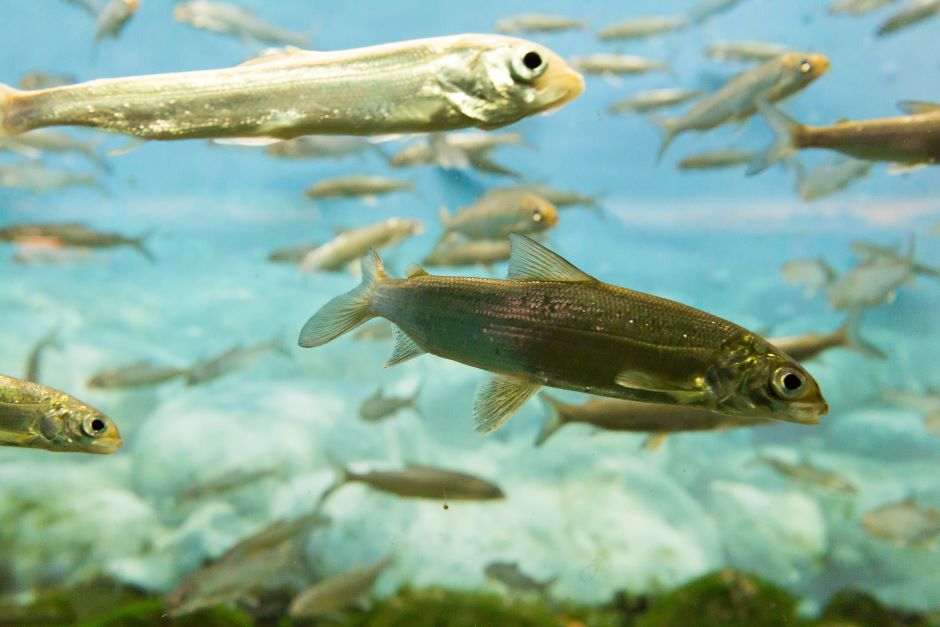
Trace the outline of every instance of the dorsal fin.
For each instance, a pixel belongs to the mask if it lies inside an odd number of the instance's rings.
[[[512,280],[533,280],[575,282],[594,281],[597,280],[577,268],[560,256],[533,240],[525,236],[513,233],[509,236],[511,244],[511,250],[508,273],[508,278]]]
[[[426,276],[430,276],[428,272],[424,268],[418,264],[413,263],[406,266],[405,272],[406,278],[412,278]]]
[[[249,59],[238,65],[242,66],[250,66],[279,61],[295,56],[305,54],[313,51],[304,50],[294,46],[287,46],[281,49],[273,49],[263,53],[258,56]]]

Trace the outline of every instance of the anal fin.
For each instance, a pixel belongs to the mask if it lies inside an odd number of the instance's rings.
[[[398,327],[394,325],[392,326],[395,342],[392,355],[386,363],[384,367],[390,367],[419,356],[427,352]]]
[[[497,429],[513,415],[520,410],[527,400],[539,390],[542,385],[514,377],[501,375],[494,375],[478,389],[474,404],[474,418],[475,428],[479,433],[487,434]]]

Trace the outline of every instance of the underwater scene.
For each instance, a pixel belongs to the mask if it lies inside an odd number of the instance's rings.
[[[231,625],[508,626],[940,625],[940,187],[933,167],[940,158],[940,0],[762,0],[379,2],[100,0],[5,1],[0,30],[0,625]]]

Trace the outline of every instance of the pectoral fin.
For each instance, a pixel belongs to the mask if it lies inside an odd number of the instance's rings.
[[[668,438],[668,434],[662,433],[650,434],[642,444],[643,449],[649,452],[656,452],[661,448]]]
[[[395,342],[392,355],[384,366],[388,367],[393,366],[421,355],[426,352],[405,333],[399,327],[392,325]]]
[[[474,404],[474,416],[475,428],[479,433],[487,434],[497,429],[521,408],[531,396],[537,392],[541,386],[536,383],[513,377],[501,375],[494,375],[478,389]]]
[[[634,370],[624,370],[616,375],[614,382],[619,386],[626,389],[636,390],[643,393],[652,401],[650,394],[661,396],[665,400],[670,399],[682,404],[693,403],[703,397],[703,392],[699,390],[692,390],[678,387],[647,373]]]

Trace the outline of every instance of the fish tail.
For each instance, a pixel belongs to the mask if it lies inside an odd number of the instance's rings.
[[[764,152],[757,155],[749,164],[746,173],[749,177],[759,173],[794,153],[798,147],[795,142],[795,138],[802,128],[802,125],[765,101],[757,101],[757,107],[776,136],[773,142]]]
[[[362,261],[362,283],[346,294],[334,298],[309,319],[301,331],[298,342],[301,347],[309,348],[323,345],[361,325],[377,315],[370,310],[372,295],[377,284],[387,278],[382,261],[373,249]]]
[[[439,218],[443,226],[444,226],[445,232],[450,230],[451,223],[452,221],[452,217],[447,207],[443,205],[439,207],[438,212]],[[443,240],[443,234],[441,239]]]
[[[152,229],[145,232],[139,236],[130,241],[130,245],[149,261],[151,262],[155,262],[156,258],[146,245],[147,240],[154,234]]]
[[[663,134],[659,148],[657,152],[656,163],[660,162],[671,144],[679,132],[678,122],[674,119],[660,118],[653,116],[648,116],[648,120],[662,130]]]
[[[424,418],[424,415],[417,403],[418,400],[424,386],[423,381],[415,390],[410,397],[408,403],[408,407],[418,415],[419,417]]]
[[[885,359],[886,355],[883,350],[876,346],[860,335],[858,328],[863,311],[862,309],[856,309],[850,313],[840,330],[841,333],[845,339],[845,347],[869,357],[879,359]]]
[[[567,422],[566,418],[562,409],[562,403],[554,397],[545,392],[541,392],[539,397],[543,404],[546,414],[546,420],[534,443],[536,447],[540,446],[559,429]]]
[[[12,101],[16,98],[20,91],[5,84],[0,84],[0,139],[13,136],[20,133],[9,129],[7,125],[7,120],[9,108]]]

